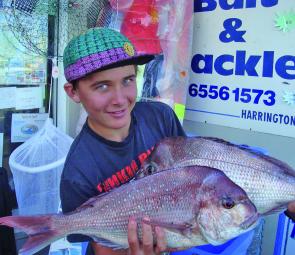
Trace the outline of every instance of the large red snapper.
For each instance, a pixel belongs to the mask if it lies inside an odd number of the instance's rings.
[[[0,224],[20,228],[29,234],[29,239],[22,249],[21,254],[32,254],[52,242],[66,235],[73,233],[78,233],[90,236],[103,245],[115,248],[127,248],[127,226],[130,216],[134,217],[141,223],[143,216],[149,216],[151,226],[161,226],[165,231],[168,247],[179,249],[190,247],[207,243],[220,244],[254,227],[259,217],[255,207],[250,201],[244,191],[218,170],[206,167],[192,166],[166,170],[123,185],[103,195],[92,198],[72,213],[65,215],[61,214],[25,217],[19,216],[11,216],[0,218]],[[141,232],[139,223],[139,237],[141,238]]]
[[[285,163],[269,156],[263,155],[243,146],[239,146],[217,138],[207,137],[170,137],[162,140],[156,145],[153,151],[143,164],[142,169],[138,171],[136,178],[140,178],[149,174],[160,171],[167,168],[194,165],[206,166],[216,168],[221,170],[235,183],[245,190],[248,196],[255,206],[260,214],[269,214],[278,211],[287,207],[288,202],[295,201],[295,171]]]

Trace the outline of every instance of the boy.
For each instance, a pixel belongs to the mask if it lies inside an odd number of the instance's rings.
[[[136,84],[137,65],[144,64],[153,59],[153,55],[143,55],[137,54],[133,46],[127,38],[118,32],[107,28],[93,28],[71,40],[64,52],[64,63],[65,75],[68,82],[63,86],[67,94],[75,103],[82,103],[88,115],[86,122],[72,145],[65,164],[61,180],[61,200],[63,213],[71,212],[90,198],[129,181],[134,175],[143,161],[150,153],[153,147],[160,139],[170,136],[185,136],[183,129],[172,109],[163,103],[157,102],[136,102],[137,89]],[[157,254],[165,250],[166,244],[162,229],[156,228],[157,247],[153,247],[153,240],[152,231],[149,225],[143,224],[143,240],[141,246],[137,238],[137,225],[134,220],[130,220],[128,227],[128,233],[129,251],[123,250],[116,251],[102,246],[88,237],[80,235],[71,235],[68,239],[73,242],[79,242],[90,241],[95,255],[114,254]]]
[[[135,102],[137,93],[136,86],[136,65],[146,63],[151,60],[154,56],[137,54],[129,40],[118,32],[105,28],[94,28],[75,38],[69,43],[64,52],[64,61],[65,75],[68,82],[64,87],[67,95],[77,103],[82,103],[88,114],[87,120],[78,136],[74,141],[66,161],[61,181],[61,198],[63,213],[71,212],[90,198],[129,181],[138,169],[143,160],[147,157],[155,143],[164,137],[173,136],[184,136],[185,134],[174,112],[167,106],[158,102]],[[153,248],[153,239],[150,226],[143,224],[143,244],[141,248],[137,239],[136,224],[132,219],[128,226],[129,254],[135,255],[146,254],[154,254],[165,250],[166,246],[162,230],[156,228],[157,247]],[[93,242],[91,238],[80,235],[70,235],[69,240],[73,242],[79,242],[90,241],[95,255],[127,254],[127,251],[115,251]],[[295,203],[291,203],[287,214],[290,218],[295,211]]]

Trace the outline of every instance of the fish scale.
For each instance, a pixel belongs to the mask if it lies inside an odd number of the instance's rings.
[[[137,174],[136,179],[149,175],[148,169],[149,165],[153,167],[153,172],[157,172],[167,168],[174,167],[194,165],[207,166],[222,170],[230,179],[244,189],[260,214],[267,214],[275,212],[279,209],[286,207],[288,202],[295,201],[295,171],[285,163],[274,158],[256,152],[244,146],[240,146],[233,144],[221,139],[209,137],[170,137],[162,140],[157,144],[149,157],[144,162],[142,167]]]
[[[155,188],[148,193],[145,191],[138,192],[138,185],[132,185],[130,189],[124,191],[130,194],[128,199],[121,211],[121,216],[119,217],[116,210],[104,210],[104,208],[98,209],[95,203],[92,208],[80,213],[86,214],[89,221],[94,223],[91,226],[104,234],[109,232],[112,233],[115,227],[117,231],[125,233],[125,240],[113,239],[111,241],[119,243],[123,246],[127,246],[126,231],[128,219],[132,215],[142,218],[145,214],[158,220],[167,220],[167,212],[170,212],[170,219],[179,219],[180,222],[184,220],[189,220],[193,217],[191,205],[192,197],[182,198],[182,202],[178,206],[187,206],[182,211],[189,211],[190,218],[184,218],[186,214],[180,213],[180,214],[170,208],[170,199],[177,190],[175,186],[183,185],[188,191],[189,187],[189,182],[183,183],[181,177],[174,174],[173,183],[175,185],[171,185],[171,177],[160,181],[155,180],[153,184],[156,187],[162,185],[161,193],[159,193],[159,189]],[[118,203],[123,195],[121,191],[123,187],[113,191],[111,196],[103,196],[101,200],[97,200],[98,205],[106,203],[109,205]],[[86,221],[80,220],[86,216],[80,218],[75,215],[75,219],[67,219],[79,228],[84,223],[79,223]],[[149,180],[144,179],[140,185],[141,186],[145,186],[149,184]],[[86,232],[79,232],[82,234],[87,234],[88,229]],[[138,205],[142,206],[143,210],[139,209]],[[191,178],[187,178],[189,181]]]
[[[193,165],[204,165],[212,167],[219,169],[223,169],[224,172],[228,177],[245,190],[251,200],[255,205],[258,211],[262,214],[270,212],[275,208],[280,207],[280,204],[286,204],[290,201],[293,201],[295,198],[295,189],[294,182],[289,183],[284,180],[291,177],[287,176],[283,179],[276,176],[270,175],[269,172],[261,171],[258,176],[254,166],[253,168],[246,166],[236,165],[235,168],[227,168],[226,163],[221,163],[221,164],[217,161],[212,161],[205,164],[203,159],[201,163],[194,159]],[[185,166],[185,164],[183,163],[180,165]],[[280,192],[276,192],[277,189]]]
[[[198,166],[190,166],[168,169],[123,185],[105,194],[92,198],[70,214],[61,214],[41,216],[11,216],[0,218],[0,225],[6,225],[22,229],[30,234],[28,241],[21,250],[21,254],[26,255],[37,251],[52,242],[66,235],[75,233],[91,236],[94,240],[102,245],[114,248],[128,248],[127,227],[130,217],[134,217],[138,223],[139,240],[142,238],[141,223],[144,216],[148,216],[151,225],[162,227],[165,233],[169,249],[182,249],[206,243],[220,244],[254,227],[258,219],[258,215],[255,207],[241,188],[235,184],[222,172],[213,168]],[[224,199],[231,202],[232,207],[224,203]],[[211,219],[207,220],[209,214]]]

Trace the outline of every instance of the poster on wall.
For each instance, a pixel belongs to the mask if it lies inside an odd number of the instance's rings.
[[[1,44],[0,53],[0,85],[28,85],[45,84],[46,82],[47,58],[43,56],[34,54],[25,47],[15,36],[15,32],[13,27],[8,25],[7,18],[4,11],[0,9],[0,23],[1,27],[0,46]],[[40,36],[40,44],[47,45],[47,42],[43,42],[41,39],[44,36]],[[44,24],[45,28],[47,32],[47,24]]]
[[[15,99],[16,91],[16,87],[1,87],[0,90],[0,110],[3,109],[14,108],[16,104],[16,97]]]
[[[45,121],[49,118],[47,113],[14,113],[12,114],[11,133],[11,142],[14,143],[20,142],[24,142],[30,138],[31,137],[44,126]]]
[[[185,119],[201,122],[226,126],[291,137],[295,137],[295,34],[295,15],[294,2],[287,0],[262,0],[258,1],[248,0],[194,0],[194,35],[191,65],[190,81],[187,92],[187,99]]]
[[[43,103],[42,99],[43,99],[42,95],[42,91],[41,87],[26,87],[24,88],[17,88],[16,91],[16,107],[15,105],[16,110],[31,109],[37,108],[41,108]]]

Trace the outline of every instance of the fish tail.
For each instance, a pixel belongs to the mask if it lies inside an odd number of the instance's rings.
[[[19,254],[24,255],[28,255],[33,254],[38,251],[45,247],[51,243],[59,239],[65,235],[56,228],[54,228],[53,220],[51,215],[45,215],[43,216],[9,216],[0,218],[0,225],[5,225],[11,227],[19,228],[28,234],[28,239],[22,248],[19,252]]]

